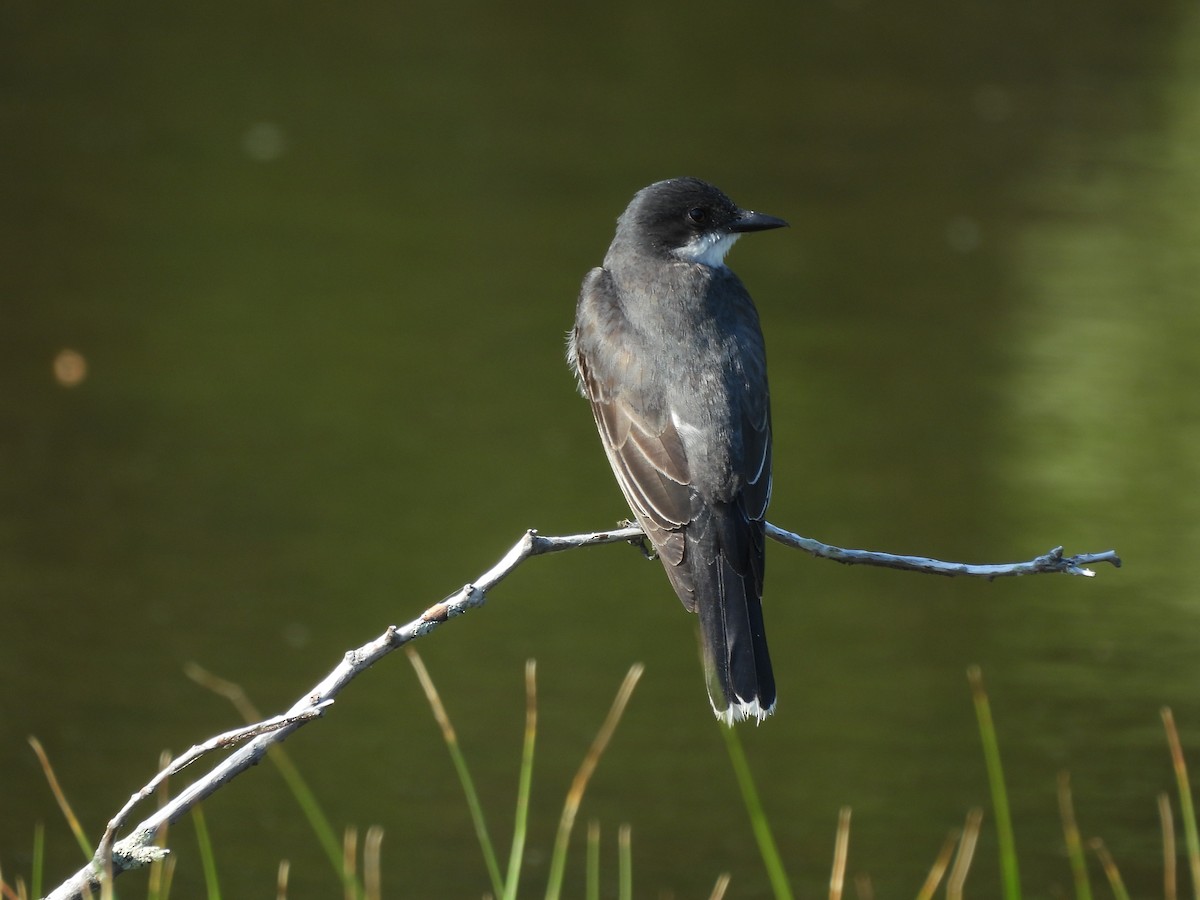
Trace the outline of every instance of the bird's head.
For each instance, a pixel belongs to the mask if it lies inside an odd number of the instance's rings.
[[[724,266],[724,257],[741,234],[787,226],[787,222],[782,219],[738,207],[730,198],[713,185],[696,178],[684,177],[657,182],[638,192],[618,221],[617,237],[655,254],[716,268]]]

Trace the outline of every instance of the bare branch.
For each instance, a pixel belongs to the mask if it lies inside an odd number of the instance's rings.
[[[136,805],[155,791],[163,781],[182,770],[203,756],[215,750],[231,748],[249,739],[275,730],[290,724],[299,724],[306,720],[319,716],[333,701],[329,700],[303,710],[295,715],[282,715],[220,734],[192,747],[186,752],[168,762],[158,775],[132,796],[126,804],[110,821],[97,850],[97,856],[107,858],[116,833],[124,824],[129,814]],[[166,854],[150,853],[147,862]]]
[[[637,526],[627,525],[610,531],[564,536],[543,536],[528,530],[497,564],[402,627],[393,625],[369,643],[347,652],[340,663],[286,712],[250,726],[227,732],[196,745],[169,763],[112,818],[91,862],[48,895],[47,900],[75,900],[99,885],[110,871],[113,877],[166,856],[169,850],[154,845],[155,834],[163,824],[176,822],[202,800],[260,761],[270,747],[281,742],[304,724],[322,716],[349,682],[387,654],[485,602],[487,593],[530,557],[596,545],[627,542],[643,548],[643,533]],[[835,547],[785,531],[767,523],[767,535],[784,544],[846,564],[866,564],[945,575],[963,575],[987,578],[1046,572],[1092,575],[1083,565],[1100,562],[1121,566],[1115,551],[1064,557],[1061,547],[1028,562],[997,565],[972,565]],[[163,780],[213,751],[238,748],[138,825],[121,841],[113,840],[135,806],[150,795]]]
[[[828,559],[848,565],[861,564],[947,576],[963,576],[978,577],[990,580],[1001,577],[1048,573],[1062,573],[1090,577],[1094,576],[1095,572],[1083,566],[1104,562],[1119,568],[1122,563],[1115,550],[1065,557],[1061,545],[1030,561],[1001,564],[987,564],[981,565],[942,561],[923,557],[895,555],[883,552],[840,548],[789,532],[767,523],[766,528],[767,536],[785,545],[806,551],[816,557]]]

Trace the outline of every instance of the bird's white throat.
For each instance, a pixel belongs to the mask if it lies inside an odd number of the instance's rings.
[[[672,251],[675,256],[683,261],[705,265],[714,268],[724,267],[724,258],[740,235],[736,233],[721,234],[712,232],[708,232],[696,236],[686,244]]]

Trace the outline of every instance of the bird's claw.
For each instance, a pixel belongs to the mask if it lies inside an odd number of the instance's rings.
[[[658,558],[657,553],[644,533],[635,538],[631,538],[628,542],[631,546],[635,547],[647,560],[654,560]],[[626,519],[619,523],[620,527],[638,527],[638,523]]]

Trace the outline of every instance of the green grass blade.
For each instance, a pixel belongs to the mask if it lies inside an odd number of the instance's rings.
[[[632,872],[631,827],[627,824],[620,826],[618,834],[618,850],[619,854],[618,869],[619,886],[618,895],[619,900],[632,900],[633,892],[632,886],[633,880]]]
[[[1186,763],[1171,709],[1164,707],[1161,712],[1168,740],[1179,793],[1180,811],[1183,822],[1186,843],[1193,884],[1194,897],[1200,900],[1200,841]]]
[[[202,805],[198,804],[192,809],[192,813],[199,849],[208,900],[220,900],[221,895],[218,882],[214,852]]]
[[[958,851],[954,855],[954,865],[950,866],[950,873],[946,878],[946,900],[962,900],[962,888],[967,882],[967,876],[971,871],[971,863],[974,858],[974,850],[979,841],[979,828],[983,826],[983,810],[975,806],[967,812],[967,820],[962,825],[962,833],[959,837]]]
[[[983,818],[983,810],[976,807],[969,810],[958,843],[954,861],[946,880],[946,900],[962,900],[964,887],[974,855]]]
[[[1188,765],[1183,756],[1183,746],[1180,742],[1180,735],[1175,726],[1175,715],[1169,707],[1163,707],[1163,726],[1166,730],[1166,741],[1171,747],[1171,767],[1175,769],[1175,781],[1180,789],[1180,814],[1183,818],[1183,838],[1188,847],[1188,862],[1192,869],[1192,888],[1197,900],[1200,900],[1200,837],[1196,831],[1196,812],[1192,802],[1192,787],[1188,778]]]
[[[83,828],[75,814],[63,791],[43,746],[37,738],[30,736],[28,740],[38,759],[48,784],[57,803],[85,858],[91,860],[93,852]]]
[[[357,849],[358,843],[358,831],[353,825],[346,827],[343,834],[342,849],[342,870],[348,877],[343,879],[343,900],[362,900],[362,895],[357,895],[352,887],[353,879],[357,878],[356,868],[358,853]]]
[[[787,876],[767,818],[761,804],[736,728],[719,724],[718,727],[723,736],[744,804],[749,816],[753,832],[775,897],[779,900],[791,900],[792,894]]]
[[[288,884],[290,872],[290,862],[285,859],[280,861],[277,871],[276,886],[276,900],[287,900]]]
[[[585,896],[586,900],[600,900],[600,826],[596,820],[591,820],[588,826],[586,860],[586,881]]]
[[[1161,792],[1158,796],[1158,806],[1163,846],[1163,864],[1164,900],[1177,900],[1177,877],[1175,833],[1173,817],[1168,794]]]
[[[1058,784],[1058,798],[1066,848],[1073,879],[1077,900],[1093,900],[1086,865],[1086,857],[1074,812],[1069,775],[1066,771],[1059,773]]]
[[[829,896],[830,900],[842,900],[848,854],[849,834],[852,810],[848,805],[840,809],[836,834],[834,856],[830,880],[830,889]]]
[[[165,900],[169,897],[174,874],[177,861],[177,857],[169,856],[163,861],[162,876],[158,886],[156,896],[150,900]]]
[[[147,900],[166,900],[169,894],[169,881],[168,874],[174,863],[174,857],[157,860],[150,864],[147,886]],[[161,781],[156,791],[157,804],[160,810],[169,802],[170,778]],[[169,829],[169,823],[165,821],[158,827],[155,837],[155,844],[166,848]],[[164,750],[159,754],[159,771],[167,767],[171,759],[170,753]]]
[[[960,836],[960,832],[951,832],[944,841],[937,856],[928,873],[926,879],[917,895],[917,900],[931,900],[948,869]]]
[[[1021,894],[1018,864],[1011,818],[997,739],[987,696],[984,689],[981,671],[978,666],[970,666],[968,673],[983,749],[996,822],[1003,890],[1003,896],[1008,900],[1020,900]]]
[[[382,827],[376,825],[369,827],[365,837],[363,858],[364,882],[366,900],[382,900],[382,875],[381,846],[384,835]]]
[[[565,800],[557,831],[547,884],[546,900],[558,900],[561,892],[568,846],[573,824],[587,786],[622,716],[634,689],[644,670],[642,664],[636,663],[628,671],[607,714],[574,778]]]
[[[721,873],[718,877],[713,889],[709,896],[709,900],[723,900],[730,883],[731,877],[729,873]]]
[[[1089,842],[1099,858],[1105,874],[1109,881],[1115,900],[1131,900],[1115,862],[1107,848],[1101,840],[1097,838]]]
[[[486,824],[481,804],[472,779],[458,743],[456,733],[438,693],[421,658],[413,648],[406,647],[405,652],[417,675],[440,729],[465,795],[468,807],[492,885],[493,894],[496,898],[505,896],[504,884],[494,849]]]
[[[531,791],[537,720],[536,665],[533,659],[526,661],[526,721],[520,770],[513,839],[505,884],[504,900],[516,900],[523,858],[523,853],[528,827],[528,813]]]

